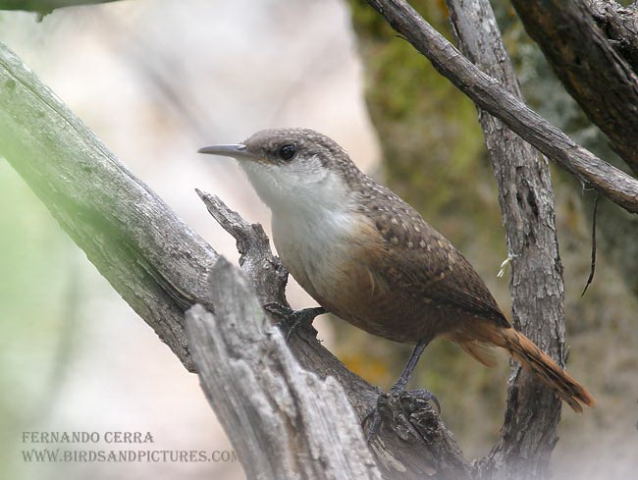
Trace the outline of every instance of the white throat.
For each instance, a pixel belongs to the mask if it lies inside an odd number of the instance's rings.
[[[302,168],[296,168],[292,165],[283,167],[274,165],[262,164],[251,161],[241,161],[240,164],[246,172],[251,183],[262,200],[268,205],[272,212],[273,218],[282,216],[291,217],[296,220],[300,217],[309,218],[326,215],[337,214],[350,208],[351,204],[351,191],[346,183],[337,173],[318,164],[309,169],[307,164]]]

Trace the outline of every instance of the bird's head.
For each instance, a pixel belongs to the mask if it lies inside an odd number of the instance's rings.
[[[198,151],[202,153],[234,157],[246,172],[250,181],[262,200],[273,210],[325,206],[329,208],[347,200],[350,181],[361,173],[340,146],[328,137],[309,129],[270,129],[257,132],[242,143],[238,144],[207,146]]]

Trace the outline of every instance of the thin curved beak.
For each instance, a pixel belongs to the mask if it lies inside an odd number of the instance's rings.
[[[235,158],[240,158],[255,159],[258,157],[247,150],[245,144],[226,144],[224,145],[216,145],[204,147],[199,149],[198,153],[210,154],[230,157]]]

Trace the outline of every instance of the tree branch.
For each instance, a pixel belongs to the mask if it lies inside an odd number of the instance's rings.
[[[614,0],[587,0],[587,4],[590,9],[597,24],[606,35],[608,39],[612,41],[612,45],[624,58],[631,66],[634,72],[638,73],[638,10],[634,7],[624,7]]]
[[[555,221],[554,204],[549,168],[541,154],[504,125],[500,120],[479,109],[479,117],[499,191],[499,196],[512,270],[510,285],[513,303],[512,307],[514,324],[544,350],[550,353],[559,363],[564,364],[565,356],[564,331],[564,290]],[[533,479],[546,478],[550,455],[557,440],[556,429],[560,418],[561,402],[553,392],[534,377],[525,374],[517,364],[513,371],[508,392],[507,409],[500,440],[488,456],[477,464],[481,478],[494,478],[496,473],[502,478]],[[503,44],[494,13],[488,0],[447,0],[450,11],[453,28],[462,52],[481,70],[498,81],[518,98],[522,97],[510,58]],[[541,302],[531,301],[541,291],[548,292]]]
[[[270,246],[268,237],[260,224],[249,224],[236,212],[230,209],[216,196],[195,189],[200,198],[204,203],[212,216],[225,230],[235,238],[238,252],[240,253],[239,264],[247,274],[262,304],[275,303],[288,306],[285,296],[285,289],[288,276],[288,272],[278,258],[273,255]],[[211,285],[211,291],[215,287]]]
[[[13,166],[89,259],[126,301],[158,334],[171,348],[190,371],[195,369],[184,327],[184,312],[199,302],[209,311],[224,307],[213,303],[216,277],[209,274],[219,258],[216,252],[191,230],[146,186],[131,174],[62,103],[10,50],[0,43],[0,152]],[[398,396],[381,396],[383,427],[371,446],[379,469],[385,478],[419,479],[432,474],[438,479],[462,480],[469,478],[469,469],[450,433],[429,404],[405,393]],[[249,225],[214,197],[201,194],[209,209],[236,238],[243,253],[242,265],[262,304],[273,302],[284,303],[285,270],[270,251],[261,227]],[[378,390],[348,370],[316,340],[311,329],[292,337],[288,346],[302,367],[322,379],[332,376],[341,384],[360,422],[378,398]],[[207,365],[206,375],[211,374],[210,365],[199,351],[198,366]],[[342,412],[332,411],[337,418]],[[321,457],[308,461],[321,462]]]
[[[193,369],[183,328],[183,312],[197,302],[208,305],[207,272],[217,259],[217,253],[195,233],[189,229],[159,197],[129,172],[97,138],[62,103],[55,95],[36,78],[8,48],[0,43],[0,154],[7,159],[46,206],[62,227],[85,252],[89,259],[133,309],[144,319],[176,354],[189,370]]]
[[[287,479],[373,479],[378,480],[382,478],[363,437],[361,429],[342,387],[332,376],[323,380],[301,368],[291,353],[278,329],[272,326],[262,309],[255,293],[241,273],[224,259],[219,260],[211,273],[212,301],[218,307],[214,316],[198,304],[186,313],[186,330],[202,385],[211,405],[232,441],[248,478]]]
[[[567,90],[594,123],[608,136],[615,151],[638,173],[638,77],[630,64],[619,54],[594,20],[592,12],[582,0],[511,0],[528,33],[538,44],[557,75]]]
[[[499,119],[517,134],[585,183],[591,185],[614,202],[633,213],[638,213],[638,181],[620,170],[610,165],[582,147],[574,143],[568,136],[548,122],[531,109],[493,78],[487,75],[474,65],[428,23],[404,0],[367,0],[372,7],[385,17],[392,27],[409,41],[414,47],[431,61],[434,67],[451,81],[480,107]]]

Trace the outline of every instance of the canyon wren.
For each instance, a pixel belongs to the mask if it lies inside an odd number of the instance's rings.
[[[512,356],[547,384],[575,411],[582,411],[582,404],[592,406],[594,401],[587,391],[529,339],[512,327],[482,280],[467,260],[445,237],[426,222],[417,211],[391,191],[360,171],[341,147],[328,137],[308,129],[274,129],[259,131],[241,144],[211,146],[200,149],[200,153],[228,156],[237,159],[259,196],[272,211],[272,229],[274,244],[283,263],[293,277],[325,310],[367,332],[394,341],[416,345],[410,359],[393,390],[403,390],[425,347],[435,337],[443,337],[459,344],[461,348],[485,365],[490,366],[491,360],[485,347],[496,346],[506,349]]]

